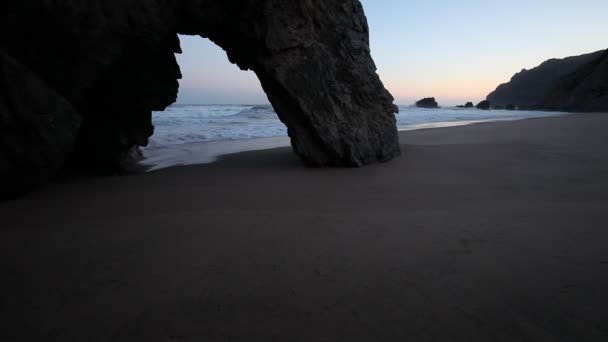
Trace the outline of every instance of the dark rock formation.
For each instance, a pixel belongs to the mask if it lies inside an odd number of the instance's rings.
[[[81,119],[68,101],[49,87],[26,67],[4,53],[0,52],[0,83],[2,91],[0,93],[0,198],[14,197],[28,188],[44,182],[61,168],[67,157],[71,153]]]
[[[457,108],[471,108],[475,107],[473,103],[472,102],[468,102],[464,105],[458,105]]]
[[[475,105],[471,102],[467,102],[464,106],[464,108],[473,108],[474,106]]]
[[[505,106],[500,105],[496,105],[491,109],[498,110],[504,110],[505,108]]]
[[[549,110],[571,111],[592,112],[608,111],[608,49],[602,56],[580,67],[574,72],[562,78],[550,92],[544,100],[542,107]]]
[[[430,98],[425,98],[415,103],[418,108],[438,108],[438,104],[435,99],[434,97]]]
[[[0,3],[0,50],[34,73],[24,78],[39,78],[67,109],[51,115],[49,122],[82,121],[82,125],[64,124],[62,136],[77,137],[53,157],[53,167],[45,168],[45,178],[55,174],[56,166],[69,157],[71,167],[111,171],[119,168],[123,157],[138,146],[145,146],[152,132],[151,111],[161,111],[176,100],[180,72],[174,54],[180,52],[178,34],[200,35],[211,40],[224,49],[232,63],[255,72],[280,118],[287,126],[294,150],[307,164],[318,166],[358,166],[377,161],[386,161],[400,154],[394,113],[398,111],[391,96],[379,79],[369,48],[369,29],[359,0],[308,1],[254,0],[232,1],[206,0],[171,1],[167,0],[112,0],[95,2],[14,0]],[[16,93],[6,94],[3,87],[1,97],[16,96],[15,100],[24,103],[38,99],[44,92],[25,87],[18,98]],[[19,111],[0,113],[26,125],[35,123],[34,111],[28,118]],[[51,145],[61,146],[69,140],[57,140],[47,135]],[[5,160],[13,160],[7,168],[22,170],[15,158]],[[26,143],[34,149],[44,149],[32,140]],[[3,76],[5,84],[15,80]],[[36,159],[34,154],[22,157]]]
[[[516,109],[514,105],[510,104],[506,106],[505,109],[508,110],[512,111]]]
[[[485,100],[483,101],[482,101],[478,104],[477,104],[476,108],[482,110],[489,110],[491,107],[491,105],[489,101]]]
[[[511,103],[521,109],[546,109],[547,104],[545,103],[550,94],[554,93],[556,88],[560,88],[565,89],[574,85],[567,85],[562,82],[564,78],[572,80],[577,77],[568,76],[576,73],[578,69],[593,62],[598,60],[604,53],[604,51],[599,51],[594,53],[562,59],[552,59],[545,62],[539,66],[530,70],[523,70],[513,76],[510,82],[498,86],[496,90],[488,95],[487,99],[494,104],[505,106]],[[560,106],[554,106],[556,109]],[[577,74],[585,74],[580,72]],[[548,102],[556,102],[552,100]]]

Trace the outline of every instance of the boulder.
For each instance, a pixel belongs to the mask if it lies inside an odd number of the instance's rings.
[[[418,108],[438,108],[438,104],[433,96],[432,98],[425,98],[415,103]]]
[[[508,110],[512,111],[516,109],[514,105],[512,104],[510,104],[506,106],[505,109]]]
[[[485,101],[482,101],[478,104],[477,104],[476,108],[482,110],[489,110],[491,108],[491,104],[490,103],[488,100],[483,100]]]

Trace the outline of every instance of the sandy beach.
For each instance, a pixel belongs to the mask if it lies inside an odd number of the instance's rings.
[[[0,203],[0,292],[0,341],[608,341],[608,114],[576,114],[564,116],[401,132],[402,156],[391,162],[358,169],[312,169],[303,167],[289,147],[229,155],[212,164],[171,168],[132,176],[78,180],[48,185],[16,201]]]

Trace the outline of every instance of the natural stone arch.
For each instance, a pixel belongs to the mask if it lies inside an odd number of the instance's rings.
[[[213,9],[214,18],[231,18],[218,23],[216,29],[202,28],[208,32],[197,31],[197,18],[187,20],[185,25],[178,24],[178,32],[205,35],[227,51],[229,59],[243,69],[251,69],[256,73],[263,87],[279,116],[288,128],[295,152],[312,165],[361,165],[378,160],[389,160],[399,153],[394,115],[397,110],[392,104],[392,97],[384,88],[377,75],[370,55],[367,23],[359,1],[249,1],[249,6],[219,6]],[[185,13],[197,13],[188,8]],[[232,26],[235,21],[242,24]]]
[[[230,61],[243,69],[253,70],[281,120],[286,124],[294,150],[307,164],[319,166],[359,166],[376,161],[386,161],[400,154],[394,114],[397,110],[392,97],[380,81],[370,54],[367,22],[359,0],[310,0],[294,1],[272,0],[196,0],[182,1],[160,0],[113,0],[84,2],[75,0],[40,1],[36,0],[14,0],[0,4],[0,50],[28,68],[74,107],[82,118],[73,146],[75,152],[65,151],[78,166],[85,162],[98,170],[101,165],[112,169],[133,146],[145,144],[152,131],[151,110],[162,110],[175,101],[180,73],[174,54],[180,51],[177,34],[199,35],[209,39],[224,49]]]

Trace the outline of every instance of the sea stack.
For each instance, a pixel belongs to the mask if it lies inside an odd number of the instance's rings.
[[[435,108],[439,108],[438,104],[433,96],[429,98],[425,98],[415,103],[418,108],[428,108],[430,109]]]
[[[491,104],[490,103],[488,100],[483,100],[485,101],[482,101],[478,104],[477,104],[476,108],[482,110],[489,110],[491,108]]]
[[[465,105],[461,105],[455,106],[458,108],[473,108],[474,106],[475,105],[471,102],[467,102]]]

